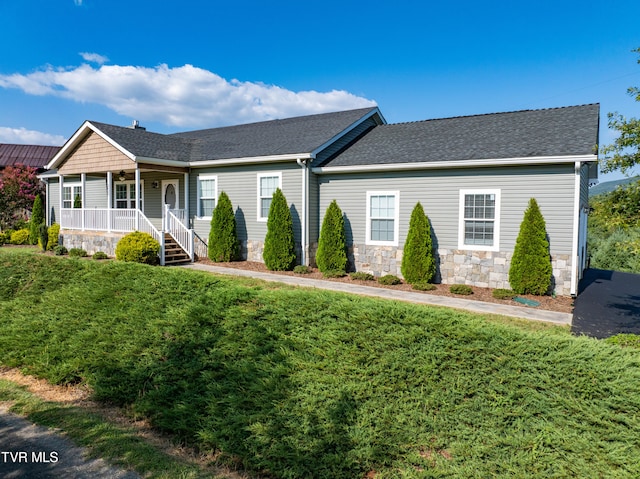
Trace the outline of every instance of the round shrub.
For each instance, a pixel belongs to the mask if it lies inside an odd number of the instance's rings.
[[[435,274],[436,270],[436,264],[432,244],[430,223],[428,218],[424,212],[422,205],[418,202],[413,209],[410,220],[409,228],[403,250],[403,255],[401,267],[402,274],[408,283],[427,282],[431,281]]]
[[[420,291],[431,291],[436,289],[435,285],[424,281],[420,281],[412,284],[412,289]]]
[[[0,246],[4,245],[6,243],[10,240],[10,237],[7,237],[6,233],[2,232],[0,232]]]
[[[130,262],[134,262],[154,265],[159,263],[160,244],[150,235],[146,233],[135,231],[124,236],[117,244],[115,252],[117,260]]]
[[[68,252],[67,248],[63,245],[58,245],[53,248],[53,250],[54,254],[59,256],[67,254]]]
[[[293,272],[297,274],[310,274],[312,271],[308,266],[304,265],[298,265],[294,267]]]
[[[275,271],[283,271],[292,269],[296,260],[294,235],[293,228],[293,222],[286,198],[281,190],[277,188],[273,195],[269,211],[267,223],[267,232],[265,239],[263,254],[263,258],[267,269]]]
[[[59,238],[60,224],[54,223],[49,227],[48,234],[48,239],[47,250],[53,250],[59,243]]]
[[[68,252],[69,256],[72,257],[85,257],[89,254],[83,249],[79,248],[71,248]]]
[[[371,281],[375,280],[375,276],[369,273],[363,272],[355,272],[350,274],[350,278],[353,280],[370,281]]]
[[[342,212],[335,199],[333,200],[327,209],[324,217],[320,233],[316,255],[316,262],[319,270],[324,273],[331,271],[346,271],[347,261],[347,257],[346,238],[344,228],[344,220]]]
[[[378,282],[381,284],[386,285],[397,285],[402,283],[402,281],[398,277],[394,275],[389,274],[378,278]]]
[[[29,239],[30,233],[29,229],[25,228],[13,232],[11,235],[11,243],[15,245],[24,245],[29,244]]]
[[[509,289],[503,289],[500,288],[492,290],[492,294],[493,298],[504,300],[508,300],[512,299],[516,295],[514,291]]]
[[[473,290],[472,290],[471,286],[466,285],[462,284],[455,284],[450,286],[449,291],[454,294],[465,295],[469,295],[473,294]]]
[[[105,253],[101,251],[98,251],[94,253],[92,257],[95,260],[101,260],[108,259],[108,255]]]

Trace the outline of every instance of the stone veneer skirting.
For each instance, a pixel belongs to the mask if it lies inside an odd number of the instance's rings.
[[[512,253],[438,249],[437,271],[435,281],[447,284],[464,284],[481,287],[509,289],[508,274]],[[352,269],[370,273],[376,276],[391,274],[401,277],[402,249],[396,247],[384,246],[353,245],[349,250],[349,257]],[[553,272],[552,287],[556,294],[570,296],[572,265],[570,255],[564,254],[552,255],[551,260]]]
[[[86,251],[90,256],[96,252],[101,251],[111,257],[115,257],[115,249],[118,242],[125,234],[123,233],[113,233],[90,231],[92,232],[81,232],[74,230],[61,230],[59,236],[59,243],[63,245],[68,249],[75,248],[80,248]]]

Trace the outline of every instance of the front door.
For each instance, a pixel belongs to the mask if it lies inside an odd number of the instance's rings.
[[[169,209],[174,210],[179,208],[179,181],[176,179],[172,180],[162,180],[162,193],[163,197],[162,202],[163,205],[169,205]]]

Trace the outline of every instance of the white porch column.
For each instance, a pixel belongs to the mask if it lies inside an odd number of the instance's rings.
[[[111,233],[112,223],[112,218],[113,196],[113,179],[112,172],[108,170],[106,179],[107,183],[107,231]]]
[[[85,218],[86,198],[85,192],[86,188],[86,173],[81,173],[81,230],[84,231],[85,229]]]
[[[140,192],[141,194],[140,179],[140,171],[138,167],[136,167],[135,174],[135,193],[136,209],[141,213],[141,199]],[[140,213],[136,214],[135,224],[136,230],[140,231],[139,230],[139,219]]]
[[[64,179],[63,175],[58,175],[59,183],[59,216],[58,222],[60,223],[61,227],[62,228],[63,228],[62,221],[63,217],[62,213],[64,197],[63,189],[64,185]]]
[[[184,173],[184,198],[185,220],[185,224],[189,229],[190,221],[190,216],[189,212],[190,208],[189,201],[189,183],[190,179],[189,177],[189,173]]]

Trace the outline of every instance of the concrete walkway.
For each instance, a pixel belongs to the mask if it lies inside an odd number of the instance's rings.
[[[373,287],[293,276],[275,274],[209,265],[198,263],[192,263],[181,266],[185,268],[234,276],[247,277],[305,287],[315,288],[389,299],[429,305],[447,307],[485,314],[495,314],[525,319],[554,323],[560,325],[571,325],[573,314],[556,312],[532,308],[515,306],[456,298]]]

